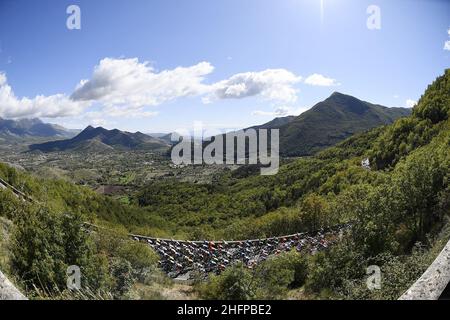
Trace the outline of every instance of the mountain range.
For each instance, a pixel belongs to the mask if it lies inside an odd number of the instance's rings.
[[[49,137],[60,138],[67,138],[72,137],[80,131],[75,130],[71,130],[55,124],[44,123],[39,119],[35,118],[31,119],[21,119],[17,120],[7,119],[0,118],[0,136],[3,138],[16,138],[39,137],[44,137],[51,138]]]
[[[30,145],[29,150],[39,150],[44,152],[61,151],[77,151],[94,152],[116,150],[133,150],[137,149],[142,150],[163,150],[169,147],[167,143],[160,139],[149,136],[139,132],[133,133],[121,131],[117,129],[110,130],[100,127],[95,128],[90,125],[76,136],[70,139],[46,142],[47,143],[36,144]]]
[[[411,114],[411,109],[403,108],[390,108],[360,100],[350,95],[334,92],[331,96],[315,105],[307,111],[297,116],[278,117],[264,124],[250,127],[254,129],[280,129],[280,154],[286,157],[311,155],[323,149],[336,144],[357,133],[365,131],[376,127],[393,123],[397,119]],[[32,144],[28,149],[33,150],[40,150],[44,152],[73,150],[82,151],[104,151],[117,149],[124,150],[142,149],[149,150],[166,150],[174,143],[170,141],[171,134],[144,134],[140,132],[133,133],[121,131],[117,129],[109,130],[100,127],[96,128],[89,126],[75,136],[80,131],[69,130],[57,125],[44,123],[38,119],[6,120],[0,118],[0,138],[25,137],[45,137],[57,140],[38,144]]]
[[[363,101],[349,95],[343,94],[335,91],[330,97],[323,101],[316,104],[312,108],[298,116],[292,116],[277,118],[269,122],[259,126],[251,127],[257,129],[280,129],[280,154],[284,156],[304,156],[313,154],[325,148],[336,144],[344,140],[353,134],[365,131],[376,127],[393,123],[398,118],[407,116],[411,114],[411,109],[405,108],[391,108]]]

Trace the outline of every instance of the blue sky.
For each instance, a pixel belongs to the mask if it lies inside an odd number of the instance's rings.
[[[450,66],[450,44],[444,49],[445,43],[450,40],[450,1],[434,0],[190,0],[183,1],[167,0],[91,0],[87,1],[45,0],[36,1],[14,0],[0,0],[0,117],[38,117],[73,128],[81,128],[89,124],[132,131],[167,132],[181,128],[192,128],[194,121],[202,121],[206,127],[237,128],[265,122],[279,115],[298,114],[336,91],[350,94],[367,101],[392,107],[409,105],[418,100],[428,84]],[[69,30],[66,25],[68,5],[77,4],[81,10],[81,30]],[[368,5],[376,5],[380,8],[381,28],[373,30],[367,28]]]

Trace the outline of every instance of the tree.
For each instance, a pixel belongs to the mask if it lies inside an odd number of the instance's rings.
[[[228,268],[220,275],[212,275],[208,280],[208,282],[198,285],[197,288],[200,298],[210,300],[247,300],[254,299],[256,294],[257,286],[256,280],[249,271],[241,262]]]
[[[329,207],[327,201],[323,197],[313,193],[306,196],[303,200],[301,204],[301,218],[303,223],[309,231],[315,231],[324,226],[325,222],[329,213]]]
[[[135,281],[135,279],[133,275],[133,271],[132,266],[130,262],[124,259],[118,258],[113,258],[110,265],[110,269],[111,274],[114,278],[114,282],[113,295],[116,299],[120,299],[125,297],[128,292]]]
[[[400,164],[395,173],[394,181],[400,197],[400,205],[405,218],[409,223],[411,229],[415,235],[415,240],[424,241],[427,232],[429,232],[432,225],[442,219],[441,213],[442,211],[437,208],[440,192],[445,189],[444,178],[448,170],[445,163],[435,154],[430,154],[426,151],[417,153],[408,158],[405,162]]]
[[[24,281],[26,286],[30,288],[34,285],[46,291],[52,291],[58,289],[63,289],[66,283],[65,279],[67,266],[65,262],[64,241],[62,230],[61,231],[59,217],[45,209],[39,208],[18,216],[14,222],[16,227],[13,235],[12,248],[12,256],[11,263],[18,276]]]

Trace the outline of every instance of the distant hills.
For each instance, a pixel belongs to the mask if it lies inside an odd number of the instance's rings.
[[[321,150],[334,145],[357,133],[365,131],[377,127],[390,124],[399,118],[409,116],[413,110],[406,108],[390,108],[360,100],[352,96],[343,94],[335,91],[332,95],[325,100],[316,104],[312,108],[298,116],[293,116],[279,117],[261,125],[257,125],[245,129],[280,129],[280,155],[285,157],[304,156],[309,156]],[[205,142],[203,146],[209,145],[209,142]],[[226,136],[222,135],[225,141]]]
[[[109,130],[99,127],[96,128],[89,126],[76,136],[70,139],[49,142],[38,144],[34,144],[29,147],[30,150],[39,150],[43,152],[62,151],[74,151],[97,152],[116,150],[130,150],[134,149],[151,150],[166,150],[169,146],[167,143],[160,139],[149,136],[139,132],[133,133],[121,131],[117,129]]]
[[[310,155],[327,147],[332,146],[344,140],[353,134],[371,129],[376,127],[393,123],[398,118],[411,115],[411,109],[403,108],[390,108],[366,102],[349,95],[336,92],[324,101],[318,103],[307,111],[296,117],[291,116],[282,118],[277,118],[263,125],[254,127],[271,129],[276,128],[280,128],[280,154],[284,156],[301,156]]]
[[[0,137],[5,139],[10,138],[47,137],[45,138],[67,138],[72,137],[80,131],[67,129],[61,126],[42,122],[41,120],[36,118],[30,119],[22,119],[16,120],[6,119],[0,118]]]
[[[365,131],[379,126],[391,124],[397,119],[411,115],[411,109],[403,108],[390,108],[360,100],[350,95],[334,92],[331,96],[315,105],[310,109],[298,116],[278,117],[267,123],[251,127],[255,129],[280,129],[280,154],[286,157],[311,155],[323,149],[336,144],[357,133]],[[44,152],[73,150],[82,151],[105,151],[117,149],[125,149],[166,150],[174,143],[170,140],[171,134],[156,133],[147,135],[139,132],[133,133],[116,130],[108,130],[101,127],[96,128],[89,126],[73,138],[31,145],[29,150],[40,150]],[[24,120],[6,120],[0,119],[0,134],[57,137],[70,137],[74,133],[58,126],[44,123],[38,119]],[[210,143],[205,142],[204,146]]]

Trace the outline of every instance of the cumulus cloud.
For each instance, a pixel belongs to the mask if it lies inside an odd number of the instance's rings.
[[[91,124],[95,127],[105,127],[109,125],[110,124],[107,120],[100,118],[95,118],[97,119],[92,119]]]
[[[33,98],[24,97],[20,98],[15,95],[13,90],[7,81],[7,77],[4,73],[0,73],[0,116],[7,118],[36,117],[42,117],[51,118],[73,116],[78,115],[88,107],[89,103],[84,102],[74,101],[64,94],[58,94],[47,96],[39,95]]]
[[[240,99],[253,96],[261,96],[266,99],[287,102],[295,102],[297,98],[297,90],[293,85],[301,81],[301,77],[285,69],[269,69],[259,72],[249,72],[236,74],[225,80],[220,81],[211,85],[209,94],[203,98],[203,103],[210,103],[217,100],[230,99]]]
[[[283,116],[287,116],[291,110],[291,108],[284,106],[282,106],[277,108],[273,111],[268,111],[256,110],[252,112],[252,115],[263,116],[274,116],[278,117]]]
[[[256,110],[252,112],[252,115],[257,116],[265,116],[278,117],[282,117],[290,115],[298,115],[306,110],[308,108],[301,107],[297,107],[297,108],[289,106],[278,106],[280,107],[276,107],[273,111],[268,111]]]
[[[324,76],[316,73],[309,76],[305,79],[305,83],[309,85],[316,86],[336,86],[340,85],[335,79],[329,78]]]
[[[212,72],[214,68],[209,62],[201,62],[190,67],[178,67],[174,69],[157,72],[146,62],[140,63],[137,58],[127,59],[120,59],[104,58],[95,68],[93,74],[90,80],[82,80],[70,97],[75,101],[90,101],[94,100],[108,106],[121,106],[129,108],[141,108],[145,106],[153,106],[182,97],[201,94],[207,91],[207,86],[202,83],[204,77]]]
[[[406,107],[409,108],[413,108],[417,103],[417,101],[411,99],[407,99],[405,103]]]
[[[28,117],[59,118],[85,115],[88,107],[95,106],[103,114],[99,119],[122,118],[153,117],[159,113],[150,109],[152,107],[181,98],[192,96],[201,97],[204,103],[209,103],[220,100],[233,99],[240,99],[257,96],[267,100],[285,105],[270,112],[264,111],[255,111],[254,114],[281,116],[291,113],[296,110],[290,107],[297,99],[298,89],[296,85],[302,81],[301,77],[285,69],[268,69],[257,72],[247,72],[235,74],[227,79],[210,84],[206,83],[206,77],[213,72],[214,68],[209,62],[201,62],[191,66],[157,71],[147,62],[141,62],[136,58],[124,59],[104,58],[94,67],[91,77],[80,81],[71,95],[57,94],[48,96],[40,95],[33,98],[17,98],[8,82],[5,74],[0,73],[0,116],[13,118]],[[314,73],[305,80],[306,84],[325,86],[338,85],[337,81]]]

